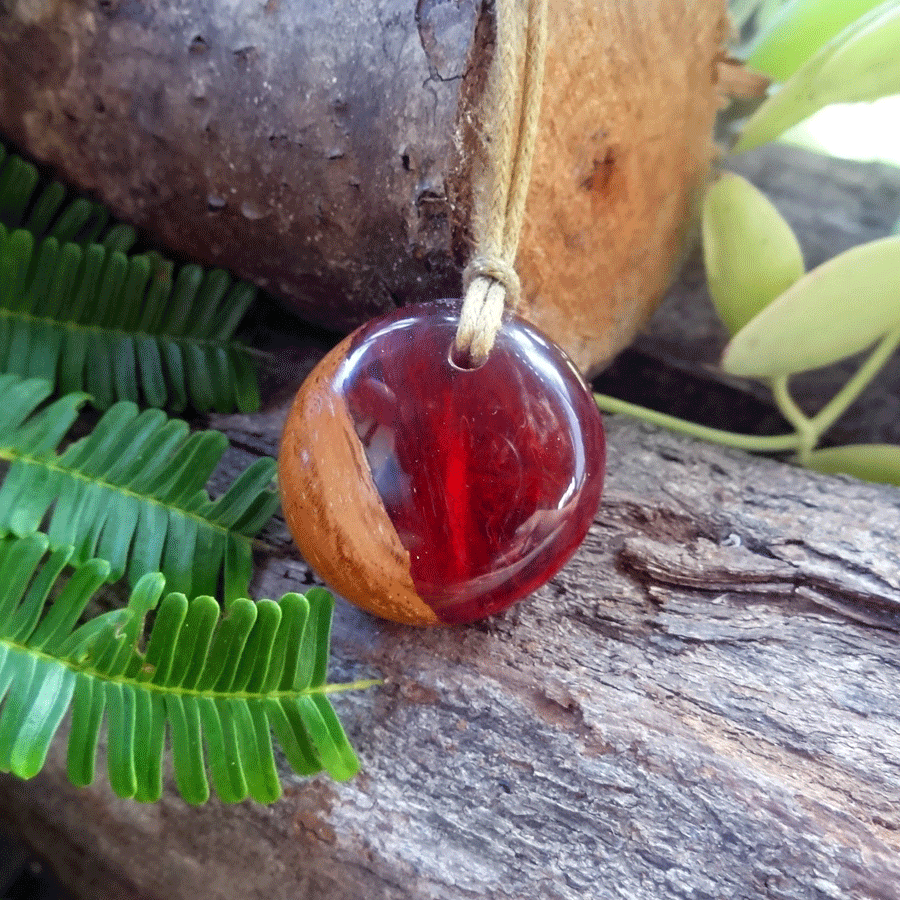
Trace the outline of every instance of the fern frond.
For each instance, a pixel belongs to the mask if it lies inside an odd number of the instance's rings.
[[[187,802],[204,803],[210,794],[207,770],[217,794],[228,803],[250,798],[267,804],[281,794],[271,735],[277,736],[289,765],[301,776],[327,770],[335,779],[346,779],[358,772],[358,762],[328,697],[329,692],[369,686],[372,682],[335,686],[326,684],[333,599],[323,588],[284,596],[278,601],[233,600],[224,616],[214,598],[203,596],[190,601],[175,592],[161,600],[165,582],[159,574],[147,574],[133,589],[127,608],[108,612],[78,626],[83,611],[108,574],[106,562],[94,560],[79,565],[51,604],[47,600],[72,552],[61,549],[48,554],[47,536],[37,533],[25,538],[0,540],[0,573],[8,574],[0,604],[0,701],[6,696],[0,720],[0,769],[28,779],[41,770],[51,741],[69,707],[73,708],[68,751],[68,775],[76,785],[88,785],[94,778],[96,752],[104,713],[108,724],[107,762],[110,784],[119,796],[154,802],[161,796],[165,738],[168,731],[176,784]],[[146,614],[159,606],[145,652],[139,648]]]
[[[188,595],[215,594],[221,576],[226,599],[246,596],[252,572],[252,539],[276,509],[279,497],[271,487],[276,462],[266,457],[253,463],[218,500],[211,500],[204,486],[229,444],[225,435],[217,431],[191,432],[185,422],[167,417],[159,409],[140,412],[132,402],[118,402],[102,416],[93,431],[58,454],[57,449],[74,422],[86,395],[71,393],[40,409],[52,392],[47,381],[0,374],[0,459],[11,463],[0,485],[0,535],[24,536],[37,530],[50,512],[48,532],[52,547],[74,546],[74,559],[83,562],[96,556],[109,561],[114,579],[126,574],[132,586],[145,572],[162,571],[171,589]]]
[[[36,237],[55,237],[60,243],[75,242],[82,244],[100,243],[108,249],[129,252],[136,240],[135,228],[121,223],[111,223],[108,211],[100,204],[81,197],[72,200],[60,181],[42,184],[37,168],[31,163],[12,153],[0,142],[0,222],[9,229],[22,228],[29,230]]]
[[[224,270],[205,271],[195,264],[184,265],[173,278],[172,264],[153,253],[130,256],[93,244],[62,243],[53,236],[37,241],[29,230],[20,229],[9,233],[0,225],[0,371],[50,379],[60,392],[86,391],[97,408],[107,408],[117,400],[130,400],[146,406],[183,410],[189,405],[199,411],[255,411],[259,405],[258,383],[247,349],[232,340],[234,332],[254,297],[256,291],[245,282],[234,283]]]

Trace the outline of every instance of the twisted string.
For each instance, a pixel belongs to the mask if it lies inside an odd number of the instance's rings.
[[[547,0],[495,0],[496,47],[481,108],[486,111],[482,121],[486,158],[482,184],[474,186],[472,224],[475,252],[463,274],[464,300],[455,340],[456,351],[467,356],[474,367],[484,362],[494,344],[506,307],[516,309],[521,301],[521,286],[514,265],[523,220],[540,110],[547,36]]]

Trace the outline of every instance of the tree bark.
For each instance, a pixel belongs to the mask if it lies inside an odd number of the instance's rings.
[[[507,614],[470,628],[411,629],[379,622],[341,603],[335,621],[332,679],[383,676],[385,686],[335,700],[363,761],[363,773],[348,784],[289,779],[285,798],[272,807],[189,808],[170,790],[159,805],[145,807],[113,798],[104,781],[82,792],[66,785],[60,743],[47,770],[32,783],[0,780],[3,817],[50,857],[79,896],[95,898],[427,898],[719,898],[900,897],[900,711],[896,702],[896,675],[900,662],[900,574],[895,553],[900,526],[900,491],[814,475],[771,461],[750,458],[617,419],[609,423],[610,466],[606,500],[582,550],[556,579]],[[282,522],[276,519],[264,537],[271,546],[255,584],[258,595],[273,596],[310,582],[310,573],[293,552]],[[264,419],[219,418],[237,443],[274,452],[282,405]],[[235,467],[244,464],[239,446],[230,455]]]
[[[621,419],[609,419],[609,476],[604,503],[583,547],[556,579],[503,615],[468,628],[412,629],[375,620],[340,602],[336,613],[331,680],[383,676],[384,686],[334,699],[363,763],[363,773],[347,784],[287,778],[285,797],[275,805],[189,808],[171,788],[158,805],[144,807],[115,798],[102,778],[87,791],[66,783],[61,741],[43,774],[30,783],[0,778],[0,817],[46,854],[79,898],[327,900],[509,900],[603,900],[900,898],[900,706],[896,701],[900,651],[900,490],[817,474],[699,443]],[[274,331],[265,339],[275,354],[263,388],[268,405],[260,415],[212,417],[234,442],[216,482],[223,487],[255,456],[275,453],[283,418],[294,389],[325,346]],[[254,596],[276,596],[314,582],[277,517],[264,533]],[[821,181],[793,168],[780,181],[804,196],[825,195]],[[829,163],[838,180],[867,173],[877,186],[890,176],[884,169]],[[815,241],[818,227],[837,227],[826,203],[803,242]],[[846,216],[840,235],[859,233],[860,221]]]

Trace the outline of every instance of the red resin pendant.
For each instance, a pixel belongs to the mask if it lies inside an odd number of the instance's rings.
[[[298,393],[286,425],[279,464],[286,520],[305,558],[334,590],[367,610],[397,621],[419,624],[468,622],[495,613],[538,588],[560,569],[583,540],[597,510],[603,483],[605,446],[600,414],[578,371],[558,347],[517,316],[505,322],[485,364],[472,370],[456,366],[451,356],[461,301],[442,302],[399,309],[360,328],[323,359]]]

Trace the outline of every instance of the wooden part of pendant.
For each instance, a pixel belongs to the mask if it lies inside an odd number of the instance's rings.
[[[309,564],[330,586],[362,609],[400,623],[415,625],[437,625],[437,616],[417,595],[410,573],[409,553],[404,549],[378,495],[363,450],[343,398],[333,390],[335,369],[344,362],[352,341],[352,335],[336,346],[317,366],[297,394],[287,420],[279,456],[279,480],[282,490],[282,508],[289,528]]]

